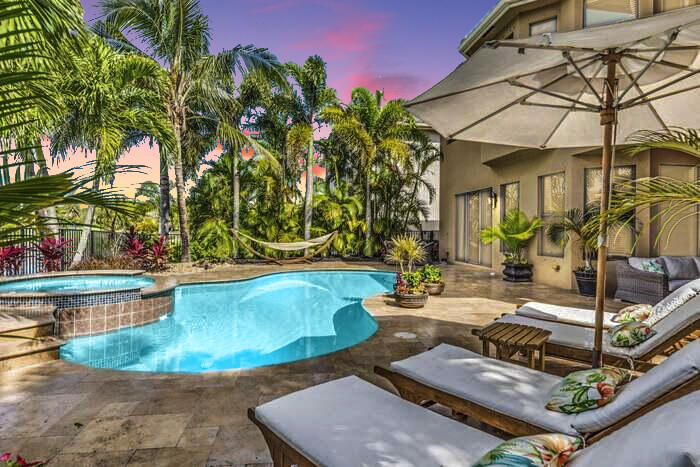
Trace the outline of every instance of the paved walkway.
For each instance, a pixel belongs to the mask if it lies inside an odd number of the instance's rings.
[[[366,306],[379,322],[379,331],[370,339],[351,348],[329,355],[293,363],[248,370],[189,375],[136,373],[92,369],[60,361],[0,374],[0,452],[18,452],[30,460],[49,460],[51,466],[77,466],[88,465],[267,466],[271,460],[262,436],[246,417],[246,409],[303,388],[354,373],[389,390],[387,383],[372,373],[373,366],[408,357],[443,341],[479,350],[470,329],[486,324],[530,299],[591,308],[593,301],[566,291],[540,286],[507,283],[482,271],[466,266],[451,266],[445,269],[446,291],[441,297],[432,297],[423,310],[405,310],[397,307],[386,296],[366,299]],[[287,269],[273,266],[237,266],[206,273],[174,275],[179,283],[240,278]],[[384,268],[378,264],[324,263],[303,267],[318,268]],[[415,333],[412,339],[397,338],[396,333]]]

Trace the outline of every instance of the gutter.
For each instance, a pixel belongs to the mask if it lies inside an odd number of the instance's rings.
[[[473,47],[509,10],[522,6],[536,2],[538,0],[500,0],[461,41],[459,47],[459,52],[468,59],[470,55],[466,52]]]

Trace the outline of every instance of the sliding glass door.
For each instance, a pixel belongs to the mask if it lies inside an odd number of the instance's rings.
[[[492,254],[491,245],[483,245],[480,239],[481,230],[492,227],[492,192],[491,188],[458,195],[456,199],[457,210],[456,215],[456,240],[455,244],[456,250],[455,259],[473,264],[492,266]]]

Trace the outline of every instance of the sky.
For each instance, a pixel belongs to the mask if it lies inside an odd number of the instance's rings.
[[[210,20],[212,38],[211,51],[215,53],[239,44],[268,48],[282,62],[292,61],[302,64],[310,55],[320,55],[327,64],[329,86],[336,88],[342,101],[347,101],[354,86],[364,86],[371,90],[383,89],[387,99],[401,98],[410,99],[420,94],[445,76],[464,60],[458,51],[459,42],[495,4],[498,0],[354,0],[350,1],[332,0],[201,0],[201,7]],[[134,185],[146,180],[158,181],[158,150],[144,145],[133,149],[121,159],[121,163],[149,165],[144,174],[129,174],[118,177],[114,185],[132,193]],[[85,19],[89,22],[100,16],[97,0],[81,0],[85,11]],[[64,169],[85,163],[85,157],[81,154],[72,157],[54,170]]]

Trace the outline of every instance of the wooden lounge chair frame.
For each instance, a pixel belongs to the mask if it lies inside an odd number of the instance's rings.
[[[317,467],[317,465],[306,457],[299,451],[287,443],[278,436],[263,423],[256,418],[255,412],[255,408],[248,408],[248,417],[260,430],[268,446],[273,462],[273,467],[289,467],[293,466],[304,467]]]
[[[402,398],[419,405],[423,405],[427,402],[438,403],[464,415],[469,416],[514,436],[526,436],[551,432],[551,430],[513,417],[419,382],[406,376],[383,367],[375,366],[374,372],[390,381],[397,390]],[[666,393],[652,402],[604,429],[587,435],[587,444],[595,442],[659,406],[700,389],[700,374],[696,376]]]
[[[287,264],[310,263],[312,257],[319,255],[328,249],[337,235],[337,231],[332,233],[332,234],[326,241],[319,245],[314,247],[314,251],[307,254],[301,257],[284,259],[273,258],[257,251],[250,245],[243,241],[238,232],[234,230],[231,230],[238,243],[244,247],[251,254],[265,260],[281,265]]]

